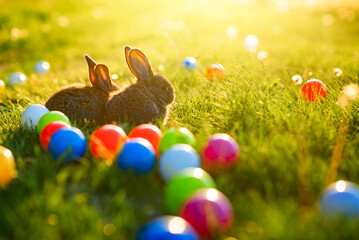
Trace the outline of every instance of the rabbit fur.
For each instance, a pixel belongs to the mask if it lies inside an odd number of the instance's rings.
[[[44,105],[51,111],[56,110],[62,112],[69,117],[71,121],[82,121],[86,120],[91,122],[95,121],[101,124],[105,122],[105,114],[106,116],[105,106],[111,92],[120,89],[115,83],[111,81],[108,68],[102,64],[98,64],[91,58],[87,55],[85,55],[88,64],[89,72],[89,79],[92,85],[91,87],[84,84],[78,83],[66,86],[53,94]]]
[[[128,122],[138,125],[144,123],[152,122],[166,117],[167,113],[167,106],[173,102],[175,97],[173,88],[169,81],[162,75],[153,73],[152,69],[145,54],[138,49],[125,46],[124,51],[127,64],[137,81],[121,90],[115,83],[111,81],[108,68],[102,64],[98,64],[85,54],[89,69],[89,78],[92,86],[88,86],[84,84],[72,84],[61,89],[52,95],[44,105],[51,111],[56,110],[60,111],[65,114],[73,121],[83,120],[92,121],[102,124],[105,123]]]
[[[167,114],[167,106],[174,101],[174,90],[171,84],[163,75],[154,73],[145,54],[138,49],[125,46],[125,59],[130,70],[136,78],[136,82],[128,86],[122,90],[114,91],[110,93],[110,97],[106,104],[107,122],[121,122],[128,121],[136,124],[137,125],[154,121],[165,118]]]

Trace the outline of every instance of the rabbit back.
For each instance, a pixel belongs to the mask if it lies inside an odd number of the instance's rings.
[[[95,121],[100,123],[104,123],[105,115],[105,107],[108,96],[105,94],[103,94],[94,88],[83,84],[74,84],[61,89],[53,94],[44,105],[51,111],[56,110],[62,112],[69,117],[71,121],[81,121],[85,120],[90,121]]]
[[[155,99],[145,86],[138,84],[133,84],[121,91],[114,92],[106,104],[107,122],[125,122],[129,121],[137,125],[154,121],[165,116],[166,112],[166,107],[162,108],[157,104]]]

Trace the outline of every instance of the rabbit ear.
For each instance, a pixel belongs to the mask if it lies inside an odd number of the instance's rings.
[[[96,87],[106,92],[108,92],[110,89],[111,82],[109,73],[109,69],[103,64],[98,64],[95,68],[96,81],[95,82],[94,87]]]
[[[95,72],[95,68],[97,64],[92,58],[87,55],[85,55],[86,60],[88,64],[89,72],[89,79],[93,86],[95,84],[96,80]]]
[[[138,49],[131,49],[129,53],[129,66],[131,71],[136,77],[139,81],[145,81],[147,84],[153,74],[152,70],[145,54]]]
[[[129,59],[129,53],[132,48],[130,46],[126,45],[124,48],[124,51],[126,62],[129,68],[134,75],[134,73],[132,69],[131,70]]]

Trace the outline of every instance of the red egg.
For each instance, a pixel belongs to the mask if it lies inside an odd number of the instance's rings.
[[[110,163],[113,163],[114,158],[121,148],[126,140],[127,136],[123,129],[116,125],[111,124],[107,124],[102,126],[95,131],[92,135],[90,141],[90,149],[92,153],[97,159],[101,160],[105,160]]]
[[[322,102],[322,99],[326,98],[327,94],[327,90],[325,84],[321,81],[317,79],[311,79],[304,84],[301,91],[303,99],[307,102],[315,102],[317,99],[321,101],[319,102]]]
[[[43,149],[48,150],[49,143],[51,138],[54,133],[63,128],[71,128],[71,126],[66,123],[62,121],[54,121],[45,126],[43,130],[41,131],[40,136],[40,144]]]
[[[239,160],[239,154],[240,150],[238,145],[236,141],[232,137],[227,134],[218,133],[211,136],[208,142],[204,148],[202,154],[203,158],[203,162],[204,168],[210,170],[214,172],[221,168],[223,169],[231,166]]]
[[[161,131],[157,126],[149,124],[144,124],[137,126],[129,133],[128,137],[131,138],[135,138],[139,137],[143,138],[147,140],[151,143],[155,150],[157,152],[160,140],[161,139],[163,135]]]
[[[234,217],[232,206],[229,200],[224,194],[213,188],[208,188],[206,189],[201,189],[196,192],[186,201],[181,210],[180,216],[192,225],[202,239],[217,239],[218,234],[227,232],[231,228],[233,221],[233,215]]]

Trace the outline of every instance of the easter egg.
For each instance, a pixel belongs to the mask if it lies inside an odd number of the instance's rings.
[[[45,74],[49,72],[50,68],[50,64],[48,62],[44,61],[41,61],[37,62],[34,66],[34,71],[38,74]]]
[[[165,181],[170,180],[175,174],[184,169],[189,167],[193,167],[197,168],[201,167],[201,160],[198,154],[195,149],[191,146],[186,144],[177,144],[168,149],[161,157],[159,161],[159,170],[162,177]]]
[[[29,106],[28,106],[23,113],[21,119],[22,125],[27,129],[36,129],[39,121],[42,116],[49,112],[49,111],[45,106],[38,104],[34,104]]]
[[[54,121],[45,126],[45,128],[41,131],[40,138],[40,144],[43,149],[48,150],[48,146],[51,138],[54,133],[60,129],[65,128],[70,129],[71,127],[71,126],[64,122],[60,121]]]
[[[0,187],[5,187],[13,178],[17,176],[17,174],[15,162],[12,152],[8,149],[2,146],[0,146]]]
[[[236,141],[232,137],[227,134],[219,133],[212,135],[204,148],[202,153],[203,159],[204,168],[209,170],[216,171],[220,168],[226,168],[232,165],[239,160],[239,154],[240,150],[238,145]]]
[[[116,125],[111,124],[107,124],[100,127],[92,134],[90,141],[90,149],[92,153],[97,159],[101,160],[105,160],[110,163],[112,163],[116,154],[117,154],[123,145],[127,137],[127,136],[123,129]]]
[[[318,101],[322,102],[322,99],[326,98],[327,94],[327,90],[325,84],[321,81],[317,79],[311,79],[304,84],[301,91],[303,99],[307,102],[315,102],[316,100],[320,100]]]
[[[56,111],[50,111],[42,116],[39,121],[37,125],[37,130],[38,134],[41,134],[42,131],[45,126],[50,123],[56,121],[62,121],[70,125],[71,125],[69,118],[64,114],[62,112]]]
[[[356,184],[346,181],[340,180],[328,186],[322,194],[319,203],[320,207],[320,211],[323,217],[327,219],[341,218],[352,219],[359,219],[359,188]]]
[[[209,188],[205,189],[201,189],[197,191],[186,201],[181,210],[180,216],[190,223],[197,232],[200,235],[201,239],[217,239],[218,234],[227,232],[231,228],[233,221],[233,209],[231,204],[227,197],[224,194],[213,188]]]
[[[65,162],[73,162],[79,159],[84,156],[86,149],[87,145],[85,137],[81,130],[71,127],[73,128],[62,128],[55,132],[52,136],[49,143],[48,149],[51,154],[55,160],[61,159]]]
[[[138,233],[135,239],[138,240],[200,240],[197,233],[190,224],[180,217],[174,216],[161,216],[151,221],[142,227]]]
[[[0,80],[0,94],[2,94],[5,90],[6,86],[5,88],[5,84],[3,80]]]
[[[188,129],[184,128],[170,128],[170,129],[166,131],[160,141],[158,150],[159,154],[163,154],[167,149],[176,144],[180,144],[181,143],[185,144],[194,145],[195,141],[195,139],[193,135]]]
[[[165,188],[164,199],[166,209],[169,213],[177,215],[181,207],[188,198],[197,190],[203,188],[215,188],[215,184],[211,176],[201,168],[186,168],[179,172],[170,179],[167,183]]]
[[[163,135],[161,131],[157,126],[150,124],[143,124],[137,126],[133,129],[131,131],[128,136],[130,138],[135,138],[139,137],[143,138],[147,140],[151,143],[157,153],[158,149],[159,143]]]
[[[135,173],[141,173],[141,174],[150,172],[154,168],[156,161],[156,157],[154,148],[148,140],[141,138],[131,138],[126,141],[123,146],[119,154],[117,155],[116,160],[119,167],[124,170],[131,170]]]
[[[208,79],[224,79],[226,76],[226,72],[225,74],[224,67],[220,64],[213,64],[207,69],[205,77]]]
[[[183,61],[184,67],[188,70],[194,70],[197,66],[197,62],[195,58],[193,57],[186,57]]]
[[[10,75],[9,74],[8,80],[8,82],[7,80],[9,86],[13,87],[17,85],[24,85],[26,81],[26,75],[22,73],[18,72],[16,72],[14,73]]]

